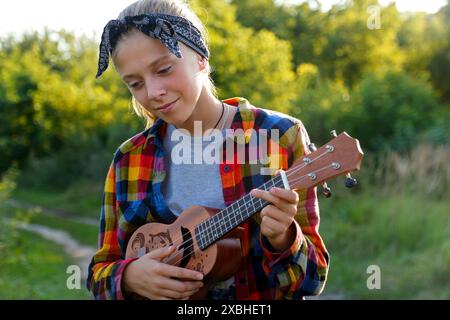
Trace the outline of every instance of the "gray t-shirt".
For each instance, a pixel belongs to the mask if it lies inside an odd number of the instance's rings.
[[[215,139],[217,136],[204,139],[188,135],[186,131],[177,129],[173,125],[169,124],[163,142],[165,157],[166,176],[162,185],[162,191],[167,205],[174,214],[179,215],[185,210],[194,205],[198,205],[215,208],[224,209],[225,205],[222,190],[222,185],[219,167],[218,151],[221,149],[223,138]],[[205,154],[211,155],[205,158]]]
[[[225,135],[225,130],[222,130],[221,138],[217,135],[204,139],[192,137],[182,130],[177,130],[173,125],[168,124],[163,143],[165,158],[166,176],[162,184],[162,191],[167,205],[174,214],[179,216],[183,211],[194,205],[198,205],[221,209],[225,209],[225,204],[223,196],[221,179],[219,167],[220,153]],[[229,279],[218,283],[210,290],[208,298],[214,300],[235,299],[235,295],[234,276]]]

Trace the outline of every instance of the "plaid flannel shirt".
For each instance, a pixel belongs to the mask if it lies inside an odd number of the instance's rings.
[[[106,180],[100,219],[99,247],[90,264],[87,286],[96,299],[123,299],[128,297],[122,290],[121,282],[124,269],[133,259],[125,259],[125,253],[128,240],[136,229],[145,223],[154,222],[172,223],[177,217],[170,211],[164,201],[161,189],[162,182],[165,176],[164,157],[162,142],[167,125],[162,119],[158,119],[152,127],[134,136],[119,147],[109,168]],[[329,256],[319,233],[319,210],[316,192],[316,188],[296,190],[299,196],[298,212],[295,216],[295,239],[290,248],[283,252],[273,252],[268,241],[260,232],[261,217],[257,213],[241,225],[245,229],[242,246],[244,256],[238,271],[235,275],[236,299],[264,300],[275,299],[300,299],[308,295],[316,295],[322,293],[328,272]],[[273,168],[273,162],[280,169],[286,170],[298,159],[308,153],[309,137],[302,123],[297,119],[281,113],[256,107],[250,104],[245,98],[235,97],[223,101],[238,108],[233,120],[231,129],[242,129],[245,133],[245,139],[235,139],[233,143],[243,143],[247,153],[250,146],[248,133],[253,129],[279,130],[278,148],[268,148],[270,163],[263,166]],[[219,165],[225,203],[228,206],[273,177],[260,174],[261,165],[245,163],[229,163],[224,161]],[[223,152],[227,152],[224,143]]]

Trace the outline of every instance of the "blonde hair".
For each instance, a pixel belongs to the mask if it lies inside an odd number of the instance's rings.
[[[202,22],[187,3],[183,0],[139,0],[126,7],[119,15],[117,19],[120,19],[126,16],[132,16],[141,14],[158,13],[180,16],[190,21],[201,33],[207,48],[209,47],[209,43],[208,34],[206,28]],[[155,116],[141,105],[133,96],[132,99],[131,104],[135,113],[146,121],[146,129],[150,127],[156,120]],[[211,77],[211,70],[208,59],[206,62],[208,73],[207,90],[217,98],[217,91],[212,78]]]

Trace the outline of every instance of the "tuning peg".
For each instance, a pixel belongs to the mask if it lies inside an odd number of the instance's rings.
[[[312,152],[316,151],[317,149],[317,148],[314,143],[310,143],[308,146],[309,151]]]
[[[346,176],[345,186],[348,188],[352,188],[357,185],[357,180],[350,175],[350,173],[347,173]]]
[[[332,130],[330,133],[332,136],[333,137],[337,137],[336,130]]]
[[[326,182],[325,182],[322,184],[323,190],[322,192],[323,194],[326,198],[330,198],[332,194],[331,191],[330,186],[329,188]]]

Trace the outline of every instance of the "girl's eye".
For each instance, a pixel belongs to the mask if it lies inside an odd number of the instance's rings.
[[[159,71],[158,70],[158,74],[162,74],[167,73],[172,69],[172,66],[168,66],[170,67],[163,69]]]
[[[142,82],[134,82],[136,83],[131,83],[129,86],[132,88],[136,88],[140,87],[141,83]]]

